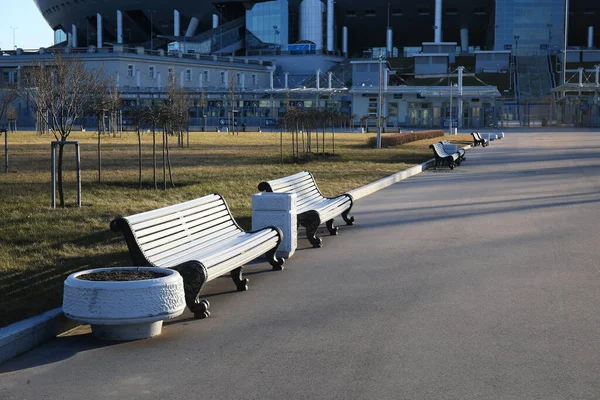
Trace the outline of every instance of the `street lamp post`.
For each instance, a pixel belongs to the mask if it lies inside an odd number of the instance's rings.
[[[377,124],[377,131],[376,148],[381,150],[381,137],[382,129],[381,125],[382,113],[382,105],[383,99],[382,86],[382,62],[383,58],[380,52],[379,59],[379,86],[378,101]]]
[[[12,29],[13,33],[13,48],[15,51],[17,47],[16,46],[16,36],[15,32],[18,27],[11,27],[13,26],[9,27]]]
[[[155,11],[153,10],[148,10],[150,14],[150,51],[153,51],[153,15]]]

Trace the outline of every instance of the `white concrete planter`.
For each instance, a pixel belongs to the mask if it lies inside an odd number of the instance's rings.
[[[78,276],[95,272],[119,269],[133,270],[138,267],[117,267],[88,270],[73,273],[64,281],[63,312],[70,319],[90,324],[92,328],[92,334],[98,338],[110,340],[134,340],[152,337],[160,334],[163,320],[170,319],[182,314],[186,306],[182,279],[177,271],[169,269],[143,267],[139,269],[153,271],[165,274],[164,277],[154,279],[120,282],[112,281],[90,281],[78,279]]]

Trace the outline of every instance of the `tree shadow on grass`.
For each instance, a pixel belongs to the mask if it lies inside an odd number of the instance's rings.
[[[60,257],[50,261],[46,261],[37,268],[33,268],[21,271],[0,271],[0,327],[31,317],[60,306],[62,302],[64,280],[73,272],[89,269],[130,264],[127,251],[115,251],[95,256],[71,257]],[[80,244],[97,244],[101,242],[94,242],[94,235],[80,239]]]

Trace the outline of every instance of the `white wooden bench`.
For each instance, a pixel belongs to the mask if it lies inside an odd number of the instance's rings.
[[[353,205],[353,199],[351,195],[345,194],[332,198],[328,198],[323,196],[310,172],[304,171],[293,175],[274,180],[262,182],[258,185],[258,190],[267,192],[296,193],[297,199],[297,216],[298,224],[306,228],[306,235],[308,240],[315,248],[322,247],[322,238],[316,235],[318,227],[325,221],[330,235],[337,235],[338,228],[334,226],[334,218],[341,215],[347,225],[354,225],[354,217],[349,217],[348,215]]]
[[[446,161],[450,169],[454,169],[454,167],[460,164],[459,152],[450,153],[446,152],[441,142],[430,145],[429,147],[433,149],[434,156],[435,158],[435,162],[434,169],[441,165]]]
[[[451,144],[449,140],[445,139],[441,141],[440,141],[445,151],[450,154],[455,153],[455,152],[459,154],[459,162],[461,162],[466,160],[465,155],[466,151],[462,148],[459,148],[457,144]]]
[[[132,261],[135,266],[149,266],[176,269],[183,277],[187,307],[194,313],[197,319],[210,316],[208,300],[199,301],[200,291],[205,283],[229,272],[239,291],[247,290],[248,279],[242,278],[242,265],[266,253],[268,262],[277,270],[283,269],[284,260],[275,256],[282,239],[280,228],[270,227],[251,232],[245,232],[235,221],[223,197],[218,194],[212,194],[194,200],[125,217],[117,217],[110,224],[111,230],[122,233],[126,241]]]
[[[485,147],[489,145],[489,140],[482,138],[479,132],[472,132],[471,134],[473,138],[474,141],[473,146],[475,147],[479,145],[482,145],[482,147]]]

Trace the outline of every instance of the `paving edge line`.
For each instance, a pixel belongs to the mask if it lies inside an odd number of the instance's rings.
[[[59,307],[39,315],[10,325],[0,329],[0,364],[19,355],[24,353],[49,340],[81,325],[80,323],[67,319]],[[435,160],[433,158],[423,163],[348,192],[356,200],[360,199],[403,180],[423,172]],[[466,150],[472,148],[471,144],[462,148]]]

